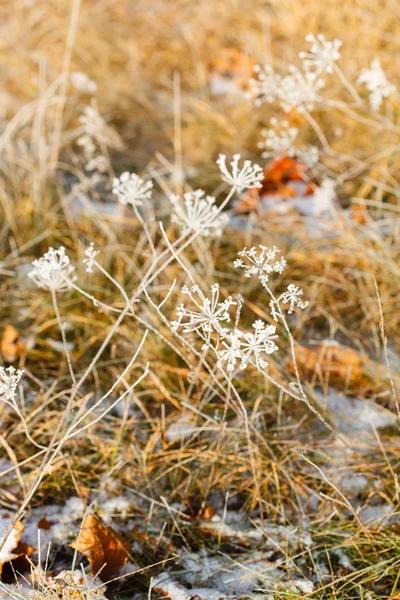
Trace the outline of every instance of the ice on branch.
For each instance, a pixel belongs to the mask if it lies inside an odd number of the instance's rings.
[[[196,285],[191,288],[183,287],[181,292],[188,296],[196,308],[191,309],[182,304],[177,309],[177,320],[171,323],[172,331],[176,332],[182,326],[184,333],[196,332],[208,345],[212,333],[222,334],[226,333],[221,323],[231,322],[229,313],[230,307],[237,304],[230,296],[221,302],[219,301],[220,297],[220,292],[218,283],[211,286],[211,297],[206,297],[200,288]]]
[[[83,260],[83,264],[87,265],[86,266],[86,272],[88,273],[92,273],[93,271],[93,267],[95,263],[96,257],[99,253],[99,251],[94,250],[94,243],[92,242],[86,250],[85,255],[87,258]]]
[[[324,35],[320,34],[316,36],[310,34],[305,37],[306,41],[311,43],[310,51],[304,51],[299,53],[299,56],[302,60],[303,67],[305,71],[311,71],[319,74],[323,72],[330,74],[333,72],[333,68],[336,61],[340,59],[341,55],[339,49],[342,45],[343,42],[337,39],[330,41],[325,39]]]
[[[123,172],[119,178],[114,178],[113,183],[112,191],[117,197],[120,203],[124,205],[130,204],[133,207],[142,205],[143,201],[151,199],[152,195],[153,182],[144,180],[135,173]]]
[[[396,85],[389,83],[389,82],[381,66],[379,59],[374,59],[369,69],[363,69],[357,80],[357,84],[364,84],[370,93],[369,99],[372,110],[377,111],[381,106],[384,98],[386,98],[396,91]]]
[[[15,400],[15,397],[18,385],[24,372],[21,370],[17,370],[11,366],[7,368],[0,366],[0,401],[3,401],[9,404],[13,404]]]
[[[234,260],[234,267],[244,269],[244,277],[250,278],[254,275],[258,276],[262,284],[263,283],[267,283],[270,274],[274,272],[281,273],[283,272],[287,264],[285,259],[275,260],[276,256],[281,252],[275,245],[272,249],[268,249],[266,246],[260,245],[258,254],[256,248],[252,247],[248,251],[245,247],[239,254],[241,258]]]
[[[51,246],[48,251],[40,258],[32,262],[33,269],[28,275],[40,288],[47,289],[51,291],[65,291],[71,288],[70,283],[73,279],[71,276],[75,269],[70,263],[70,259],[66,254],[64,246],[54,250]]]
[[[231,162],[230,161],[231,170],[229,170],[226,164],[226,156],[220,153],[217,163],[221,172],[223,181],[231,185],[239,193],[248,188],[261,188],[262,186],[261,182],[264,178],[263,170],[261,166],[254,164],[249,160],[245,160],[242,167],[240,168],[239,163],[241,156],[240,154],[235,154]]]
[[[194,232],[201,234],[203,236],[220,236],[229,218],[227,214],[221,214],[215,204],[215,198],[211,196],[206,196],[204,190],[196,190],[196,191],[184,193],[183,204],[177,195],[170,196],[170,200],[174,210],[172,221],[178,224],[182,228],[183,233]]]
[[[265,358],[277,350],[278,348],[274,340],[277,339],[276,330],[276,326],[267,324],[260,320],[258,320],[253,323],[254,332],[244,332],[237,330],[225,337],[221,344],[221,349],[217,351],[220,368],[226,363],[227,371],[233,371],[236,367],[237,362],[239,362],[239,368],[243,370],[250,364],[254,365],[259,371],[264,369],[269,365]]]

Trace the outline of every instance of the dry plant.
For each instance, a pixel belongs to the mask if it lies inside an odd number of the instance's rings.
[[[305,7],[294,0],[237,2],[233,1],[81,0],[17,0],[0,5],[5,78],[0,93],[0,233],[1,321],[8,329],[1,339],[0,392],[1,597],[18,598],[204,598],[396,598],[399,586],[398,464],[399,314],[398,307],[400,102],[397,57],[396,2],[311,2]]]

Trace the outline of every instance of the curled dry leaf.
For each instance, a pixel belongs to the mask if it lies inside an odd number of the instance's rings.
[[[94,575],[98,573],[101,580],[105,582],[110,580],[118,574],[121,568],[125,566],[130,557],[131,549],[129,544],[111,527],[105,527],[95,515],[88,515],[84,520],[76,542],[72,543],[71,547],[79,551],[87,557],[91,566],[91,570]]]
[[[1,354],[5,362],[12,363],[21,355],[25,348],[25,342],[21,339],[20,335],[16,329],[11,325],[7,325],[4,330],[1,340],[0,347]]]

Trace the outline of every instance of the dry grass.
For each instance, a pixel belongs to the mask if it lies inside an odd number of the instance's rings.
[[[391,80],[400,87],[398,42],[397,1],[299,1],[170,0],[82,0],[76,30],[69,28],[71,9],[79,2],[55,0],[2,1],[0,10],[3,83],[0,95],[0,118],[7,134],[0,158],[0,285],[0,323],[11,324],[35,343],[22,354],[17,365],[26,371],[30,429],[37,444],[48,444],[67,400],[68,366],[47,339],[61,340],[50,296],[26,284],[26,265],[50,246],[65,245],[74,261],[81,260],[89,240],[102,250],[102,264],[129,292],[137,287],[147,259],[137,248],[146,241],[138,222],[129,215],[95,218],[84,212],[76,220],[66,198],[70,180],[80,169],[73,162],[78,119],[89,98],[69,88],[64,107],[48,89],[64,68],[85,73],[97,83],[99,111],[123,138],[124,149],[111,151],[113,170],[141,172],[150,164],[162,182],[173,187],[166,164],[180,166],[181,155],[189,186],[214,190],[220,184],[214,162],[219,152],[241,152],[259,162],[259,131],[275,113],[268,106],[256,110],[247,99],[211,96],[209,75],[224,59],[227,49],[237,49],[261,64],[272,60],[278,65],[294,61],[308,31],[343,40],[342,64],[351,80],[377,55]],[[311,577],[316,556],[328,556],[328,579],[315,588],[314,598],[388,598],[398,590],[399,526],[367,528],[337,489],[337,475],[349,469],[370,479],[357,500],[358,505],[390,502],[396,515],[399,503],[397,478],[400,450],[398,431],[379,431],[379,446],[367,440],[343,461],[336,439],[304,405],[282,396],[253,370],[241,375],[234,384],[247,410],[251,435],[250,446],[234,403],[228,407],[224,435],[218,436],[225,399],[202,370],[197,384],[188,386],[187,378],[193,358],[185,348],[182,357],[171,351],[168,329],[144,300],[134,315],[126,319],[78,396],[75,408],[87,393],[95,397],[110,386],[137,348],[145,324],[162,332],[164,340],[150,331],[144,351],[119,388],[124,389],[149,360],[150,375],[137,391],[123,407],[122,416],[114,413],[64,447],[64,454],[33,498],[32,506],[64,501],[73,493],[88,501],[104,488],[112,495],[137,494],[138,504],[133,513],[153,528],[152,534],[139,538],[136,531],[125,532],[130,542],[144,546],[135,559],[141,568],[171,557],[178,547],[215,549],[215,541],[197,525],[205,506],[221,510],[229,494],[229,507],[276,524],[288,525],[303,517],[313,537],[312,553],[303,543],[283,551],[289,573],[293,557]],[[399,356],[399,235],[375,236],[368,225],[337,221],[335,235],[314,240],[306,233],[307,218],[279,219],[259,225],[250,243],[279,244],[290,266],[276,285],[279,289],[292,282],[302,286],[311,305],[292,322],[295,339],[312,348],[321,340],[335,339],[371,358],[371,385],[343,387],[349,394],[371,399],[395,412],[396,407],[383,353],[381,302],[385,335],[393,352]],[[316,116],[335,149],[367,162],[363,170],[346,180],[352,165],[327,157],[327,167],[343,178],[339,196],[345,207],[355,198],[376,202],[369,217],[384,213],[390,222],[398,217],[398,154],[394,152],[369,165],[367,158],[398,143],[398,132],[370,128],[339,112],[325,109]],[[72,361],[78,375],[84,372],[112,326],[115,316],[96,310],[89,300],[74,292],[59,297],[60,311],[69,326],[68,341],[73,344]],[[205,247],[188,250],[184,259],[208,285],[217,278],[225,296],[239,289],[238,273],[231,267],[238,250],[249,244],[249,233],[234,232]],[[26,440],[20,423],[1,407],[4,458],[10,445],[19,463],[34,454],[34,447]],[[269,319],[266,302],[255,283],[240,281],[245,320]],[[106,304],[123,309],[123,298],[98,272],[87,279],[87,288]],[[16,477],[0,487],[0,504],[8,509],[17,509],[25,493]],[[190,415],[194,433],[183,440],[168,441],[167,430],[184,415]],[[160,300],[175,277],[183,285],[186,275],[173,263],[157,279]],[[286,338],[272,364],[279,378],[285,379],[290,348]],[[316,369],[307,376],[307,392],[328,387],[330,381]],[[332,561],[331,548],[344,548],[355,566],[354,572]],[[21,469],[25,489],[33,480],[41,459],[37,456]],[[232,542],[221,542],[217,550],[232,557],[243,551]],[[148,571],[126,587],[135,591],[148,589]],[[166,304],[166,315],[172,319],[180,295],[176,294]],[[300,120],[303,140],[315,142],[315,134]],[[165,504],[179,508],[182,513],[165,518]],[[328,96],[334,98],[342,92],[333,80]],[[69,30],[72,52],[69,66],[65,50]],[[177,89],[180,95],[181,119],[177,129]],[[301,597],[294,594],[277,592],[276,598]],[[62,107],[62,135],[56,134]],[[333,139],[338,126],[344,135]],[[397,389],[396,366],[391,374]]]

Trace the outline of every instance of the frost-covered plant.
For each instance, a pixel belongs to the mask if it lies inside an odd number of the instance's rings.
[[[19,411],[16,402],[16,394],[18,386],[24,372],[23,370],[17,370],[12,366],[5,368],[0,365],[0,401],[4,402],[10,406],[19,413]]]
[[[258,143],[258,147],[267,150],[260,155],[264,158],[268,158],[272,156],[285,154],[289,156],[293,156],[297,153],[294,147],[294,142],[299,132],[298,128],[294,127],[291,127],[288,121],[282,121],[279,125],[279,129],[277,129],[278,122],[276,118],[272,118],[270,121],[271,128],[262,130],[261,133],[264,138],[264,140]]]
[[[308,301],[303,301],[301,297],[303,296],[303,290],[293,284],[289,284],[286,292],[285,292],[279,296],[275,303],[272,299],[270,302],[271,313],[274,319],[277,320],[279,316],[275,309],[275,304],[289,304],[288,314],[292,314],[296,306],[301,309],[305,309],[308,305]]]
[[[263,170],[261,166],[254,164],[249,160],[245,160],[242,167],[240,169],[239,162],[242,156],[236,153],[230,163],[231,169],[229,170],[226,164],[226,157],[224,154],[220,154],[217,162],[221,172],[223,181],[224,181],[230,185],[239,193],[248,188],[261,188],[262,186],[261,182],[264,178]]]
[[[185,285],[182,289],[182,293],[188,296],[193,304],[197,307],[197,311],[187,307],[182,303],[177,309],[178,320],[171,322],[172,331],[176,332],[181,326],[184,333],[196,332],[208,344],[210,341],[212,333],[223,334],[224,329],[221,323],[229,323],[231,319],[229,312],[230,308],[237,303],[230,296],[220,303],[220,290],[218,284],[213,284],[210,291],[210,297],[205,296],[201,289],[196,284],[189,289]]]
[[[320,73],[325,72],[329,74],[333,72],[336,61],[341,57],[339,50],[343,43],[343,42],[337,39],[330,41],[326,40],[324,35],[320,34],[316,36],[310,33],[305,38],[307,42],[311,43],[311,46],[309,50],[300,52],[299,56],[302,60],[304,70],[316,73]]]
[[[280,253],[280,249],[275,246],[271,249],[263,245],[259,245],[259,253],[255,247],[248,249],[244,248],[239,254],[240,258],[235,260],[234,267],[244,269],[244,277],[250,278],[254,275],[257,275],[262,283],[267,282],[270,274],[274,272],[282,273],[287,264],[285,258],[275,261],[276,256]]]
[[[370,92],[369,99],[372,110],[377,111],[381,107],[383,100],[396,91],[396,86],[388,81],[386,75],[381,66],[379,59],[374,59],[371,63],[370,69],[363,69],[360,74],[357,80],[357,84],[365,84],[366,88]]]
[[[222,367],[226,361],[228,371],[234,371],[237,361],[240,361],[239,369],[243,370],[250,364],[254,365],[260,372],[267,367],[268,363],[265,359],[265,355],[269,355],[279,349],[274,340],[278,338],[276,334],[276,327],[265,323],[260,320],[258,320],[253,323],[254,332],[244,332],[236,328],[233,332],[228,334],[221,342],[221,348],[217,349],[218,364]]]
[[[264,69],[258,65],[255,69],[258,76],[258,79],[250,79],[251,91],[250,95],[255,96],[255,105],[260,106],[263,102],[271,103],[278,101],[282,109],[286,112],[295,109],[301,113],[305,111],[312,111],[319,97],[318,92],[325,86],[324,82],[321,78],[317,77],[315,73],[308,71],[301,72],[296,66],[290,65],[288,74],[284,76],[277,74],[271,65],[265,65]]]
[[[85,251],[85,255],[87,258],[82,261],[86,266],[86,272],[88,273],[92,273],[93,271],[93,267],[95,264],[96,259],[97,255],[101,252],[95,250],[94,248],[94,244],[93,241]]]
[[[63,292],[71,288],[71,276],[75,269],[70,263],[70,260],[63,246],[56,249],[50,248],[42,257],[33,261],[33,269],[28,275],[40,288],[47,289],[51,291]]]
[[[136,174],[135,173],[123,172],[119,178],[114,178],[112,191],[117,197],[120,203],[124,205],[130,204],[133,207],[142,206],[143,202],[151,199],[152,195],[153,182],[151,180],[146,181]]]
[[[215,202],[215,197],[209,196],[202,190],[194,190],[196,191],[184,193],[183,203],[177,195],[170,196],[170,201],[174,210],[172,217],[172,221],[181,227],[183,234],[192,232],[196,232],[205,237],[210,236],[220,236],[229,219],[228,215],[220,212]]]
[[[15,403],[15,396],[17,391],[18,385],[24,372],[23,370],[17,370],[12,366],[5,368],[0,365],[0,401],[3,401],[13,406]]]

